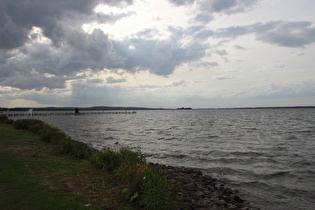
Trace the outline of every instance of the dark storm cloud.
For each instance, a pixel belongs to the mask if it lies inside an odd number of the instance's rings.
[[[4,63],[0,63],[0,66],[2,70],[0,74],[2,77],[5,73],[6,78],[1,77],[0,84],[10,86],[17,87],[23,89],[40,89],[44,87],[53,88],[62,88],[67,77],[72,77],[83,70],[87,69],[98,70],[105,68],[115,68],[123,66],[123,62],[119,56],[117,56],[110,41],[103,31],[99,30],[94,30],[92,34],[88,34],[81,32],[68,32],[67,36],[63,37],[68,41],[57,47],[53,47],[48,43],[29,43],[15,51],[11,58]],[[29,82],[22,77],[30,78],[33,78],[34,73],[31,72],[36,72],[38,75],[33,82]],[[52,79],[43,75],[50,74],[57,76],[53,82],[50,82]],[[18,76],[23,74],[23,77]]]
[[[71,20],[72,24],[74,23],[73,19],[80,18],[80,19],[76,21],[81,21],[94,13],[93,10],[97,4],[103,3],[113,5],[121,4],[123,2],[131,4],[131,0],[114,1],[102,0],[104,1],[92,0],[35,0],[31,1],[17,0],[1,0],[0,11],[0,48],[9,49],[15,48],[23,45],[28,39],[28,35],[34,26],[39,27],[43,30],[44,35],[51,39],[56,45],[63,39],[63,35],[66,30],[63,25],[68,21]]]
[[[151,29],[143,31],[136,35],[134,39],[112,42],[103,31],[97,29],[88,34],[83,31],[81,27],[84,22],[103,21],[112,22],[133,14],[133,13],[115,15],[95,14],[93,10],[97,4],[102,3],[113,5],[118,5],[122,2],[129,5],[133,1],[127,1],[65,0],[50,1],[46,0],[37,1],[9,0],[3,0],[0,10],[1,17],[0,28],[1,32],[0,43],[1,54],[0,63],[1,73],[0,85],[16,87],[23,89],[34,89],[39,90],[45,87],[52,88],[63,88],[67,79],[73,79],[79,73],[87,69],[94,71],[105,69],[123,69],[130,71],[150,70],[153,74],[164,75],[170,75],[175,68],[183,63],[203,57],[207,46],[196,41],[182,45],[180,37],[183,33],[174,28],[172,38],[162,41],[153,39],[153,35],[157,32]],[[151,40],[142,40],[144,37],[151,37]],[[37,42],[42,39],[47,41]],[[34,31],[35,26],[38,30]],[[134,49],[130,49],[131,45]]]
[[[53,1],[47,0],[35,0],[31,1],[17,0],[1,0],[0,9],[0,85],[16,87],[22,89],[34,89],[39,90],[45,87],[52,88],[61,88],[65,87],[65,82],[69,76],[73,77],[77,73],[85,69],[91,69],[96,70],[106,68],[114,68],[122,65],[121,58],[115,54],[112,44],[107,35],[103,32],[99,30],[95,30],[90,34],[86,34],[82,29],[82,24],[97,19],[93,10],[95,6],[101,3],[107,4],[113,6],[120,6],[122,3],[127,4],[131,4],[132,0],[111,1],[107,0],[57,0]],[[109,21],[113,21],[123,17],[123,15],[119,17],[114,17]],[[39,32],[34,32],[34,27],[41,30]],[[38,42],[42,39],[46,39],[49,41]]]

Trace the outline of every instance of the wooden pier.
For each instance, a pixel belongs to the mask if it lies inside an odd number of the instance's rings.
[[[6,112],[0,113],[0,114],[5,115],[9,117],[22,117],[41,116],[56,116],[73,115],[77,116],[88,115],[93,115],[112,114],[136,114],[136,112],[134,111],[101,111],[103,112],[95,111],[91,111],[81,112],[79,113],[63,111],[59,112],[48,112],[42,111],[44,112],[31,112],[33,113],[27,112],[18,112],[20,113],[15,112],[9,113],[11,112]]]

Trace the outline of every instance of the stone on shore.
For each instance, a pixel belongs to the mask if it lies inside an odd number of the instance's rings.
[[[165,165],[156,164],[159,168],[161,172],[164,176],[173,186],[176,191],[175,200],[175,209],[219,209],[233,210],[240,209],[244,210],[248,209],[249,204],[236,193],[236,191],[226,187],[216,179],[215,179],[210,176],[204,175],[201,171],[194,169],[182,167],[165,166]]]

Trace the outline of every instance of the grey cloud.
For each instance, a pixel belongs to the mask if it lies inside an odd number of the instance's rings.
[[[275,64],[274,67],[279,69],[280,68],[284,68],[285,66],[285,64],[277,63],[279,64]]]
[[[216,50],[216,53],[221,56],[225,56],[229,54],[225,51],[227,50]]]
[[[198,39],[205,40],[214,35],[214,31],[207,29],[203,29],[205,30],[200,30],[200,31],[196,33],[194,37]]]
[[[133,12],[127,12],[129,13],[125,13],[117,14],[111,13],[107,14],[99,13],[96,14],[97,18],[97,22],[100,23],[112,23],[124,18],[131,16],[137,13]]]
[[[207,68],[219,66],[220,65],[216,62],[211,62],[199,61],[201,62],[196,62],[192,64],[197,67],[202,67]]]
[[[66,79],[65,78],[55,77],[46,77],[43,75],[36,73],[32,73],[25,72],[27,73],[21,73],[17,72],[11,77],[3,78],[0,80],[0,84],[4,86],[8,86],[15,87],[21,89],[31,89],[40,90],[44,88],[44,87],[55,88],[64,88]]]
[[[160,32],[155,29],[147,28],[147,29],[140,31],[137,33],[133,35],[135,39],[153,39],[154,36],[158,34],[160,34],[158,33]]]
[[[201,13],[201,14],[196,15],[193,20],[197,22],[199,22],[205,24],[206,24],[212,21],[214,18],[211,14],[205,14]]]
[[[94,84],[84,84],[78,83],[80,84],[76,84],[72,85],[72,94],[70,97],[70,104],[73,104],[79,106],[91,105],[91,104],[95,105],[96,104],[118,104],[122,101],[125,100],[119,95],[124,91],[122,88],[118,87],[98,86]]]
[[[258,0],[170,0],[168,1],[177,6],[181,6],[191,4],[195,4],[198,6],[199,10],[210,13],[221,13],[230,14],[240,12],[242,12],[250,8],[256,4]]]
[[[195,0],[169,0],[171,3],[177,6],[183,6],[181,5],[191,4],[195,2]]]
[[[244,50],[247,49],[239,45],[234,45],[233,47],[236,49],[240,50]]]
[[[214,36],[218,37],[229,38],[236,38],[242,35],[251,34],[255,35],[256,39],[270,44],[274,44],[280,46],[287,47],[300,48],[315,42],[315,28],[312,22],[302,21],[296,22],[274,21],[263,23],[257,23],[252,25],[244,26],[236,26],[225,28],[220,29],[215,32]]]
[[[152,89],[161,88],[159,86],[155,85],[139,85],[138,88],[142,88],[141,89],[143,88],[148,89]]]
[[[106,81],[108,84],[121,83],[128,81],[124,78],[115,79],[114,77],[108,77],[107,79],[106,77]]]
[[[100,84],[104,82],[103,81],[102,79],[91,79],[87,81],[89,82],[88,83]]]
[[[176,33],[181,34],[189,35],[194,37],[194,39],[197,39],[201,41],[204,41],[210,37],[214,36],[215,35],[215,31],[212,30],[204,27],[203,25],[195,25],[188,27],[186,30],[182,29],[177,29]]]
[[[50,104],[56,106],[78,106],[103,105],[116,105],[122,102],[126,103],[127,99],[126,98],[130,95],[128,91],[120,87],[116,86],[100,86],[99,84],[89,83],[76,83],[71,85],[71,91],[69,96],[63,89],[52,90],[46,90],[42,92],[38,92],[33,90],[24,92],[25,91],[16,91],[14,96],[11,95],[12,91],[6,94],[5,93],[0,95],[0,100],[6,99],[10,100],[19,98],[20,99],[35,101],[41,104]]]
[[[233,26],[231,27],[219,29],[215,32],[215,36],[219,37],[230,38],[235,38],[240,36],[243,35],[250,33],[249,26]]]
[[[296,84],[288,84],[284,86],[282,86],[275,84],[271,84],[265,86],[265,87],[258,89],[260,90],[260,94],[254,97],[261,98],[275,98],[294,97],[311,96],[315,96],[315,91],[314,93],[315,86],[315,82],[313,81],[306,81]]]
[[[304,21],[296,22],[273,21],[266,24],[256,24],[252,26],[252,30],[255,34],[257,39],[268,43],[275,44],[280,46],[289,47],[303,47],[314,42],[315,42],[315,28],[313,25],[313,23]]]
[[[193,42],[183,45],[176,35],[170,39],[164,40],[143,40],[135,39],[113,42],[116,50],[123,57],[127,59],[125,69],[132,71],[149,70],[153,73],[159,75],[168,75],[172,73],[176,67],[186,62],[190,61],[197,60],[204,56],[207,45],[197,42]],[[132,50],[126,51],[130,45],[131,45],[136,48]]]
[[[207,62],[207,65],[213,67],[219,66],[218,65],[218,63],[216,62]]]
[[[232,0],[234,1],[228,0],[205,0],[200,2],[200,6],[203,11],[220,12],[222,12],[228,14],[240,12],[242,12],[256,4],[257,0]]]
[[[219,76],[215,78],[218,80],[226,80],[233,79],[233,77],[227,76]]]
[[[185,86],[186,85],[186,81],[185,80],[181,80],[179,81],[175,81],[172,83],[167,86],[169,87],[174,87]]]

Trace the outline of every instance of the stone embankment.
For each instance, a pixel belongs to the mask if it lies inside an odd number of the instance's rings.
[[[162,173],[170,183],[174,186],[177,193],[175,196],[175,209],[206,209],[217,210],[222,209],[233,210],[240,209],[245,210],[249,209],[249,203],[237,195],[237,192],[231,189],[226,187],[216,179],[209,176],[203,174],[199,170],[182,167],[175,167],[162,165],[158,165]]]

